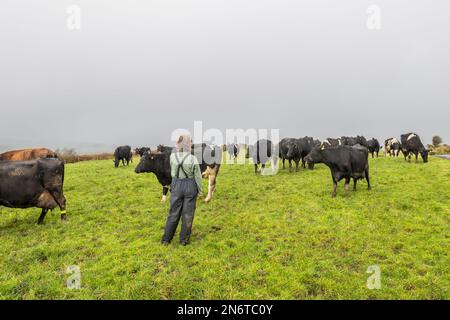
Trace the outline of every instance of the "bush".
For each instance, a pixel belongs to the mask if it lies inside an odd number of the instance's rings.
[[[436,146],[438,147],[430,145],[428,146],[431,147],[430,154],[434,155],[449,154],[450,154],[450,146],[446,144],[442,144],[444,145]]]
[[[433,146],[438,147],[443,141],[441,137],[439,136],[433,136],[432,141]]]

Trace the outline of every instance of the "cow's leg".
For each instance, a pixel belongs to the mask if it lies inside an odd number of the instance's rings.
[[[299,160],[296,160],[295,164],[296,162],[296,172],[299,171]]]
[[[337,182],[335,181],[333,181],[333,188],[332,197],[336,197],[337,191],[336,192],[337,188]]]
[[[162,193],[162,197],[161,202],[164,203],[165,203],[167,199],[167,195],[169,188],[169,186],[163,186]]]
[[[285,169],[285,159],[283,156],[282,161],[282,168]]]
[[[333,198],[336,197],[337,191],[336,192],[337,188],[337,180],[335,178],[333,174],[332,175],[333,185],[333,189],[332,196]]]
[[[371,152],[372,158],[374,158],[374,152]]]
[[[291,174],[293,170],[292,169],[292,160],[290,159],[288,160],[289,164],[289,171]]]
[[[37,222],[39,224],[43,224],[43,221],[48,211],[48,209],[43,208]]]
[[[415,161],[417,164],[418,160],[418,152],[413,153],[415,154]]]
[[[353,178],[353,191],[356,191],[357,181],[357,179],[355,178]]]
[[[302,166],[305,170],[306,168],[306,163],[303,157],[301,160],[302,164]]]
[[[345,179],[345,183],[344,187],[345,191],[345,195],[348,196],[349,194],[349,189],[350,177],[346,177]]]
[[[266,164],[261,164],[261,175],[264,175],[265,165]]]
[[[50,193],[56,202],[59,207],[61,211],[61,220],[65,220],[66,218],[66,199],[63,194],[63,193],[58,190],[51,190]]]
[[[216,176],[215,172],[210,172],[208,179],[208,194],[206,198],[205,197],[205,202],[209,202],[212,198],[216,188]],[[214,170],[209,169],[212,171]]]
[[[368,188],[368,190],[371,190],[369,175],[369,168],[366,168],[365,171],[365,177],[367,182]]]
[[[255,175],[257,175],[258,167],[258,165],[256,164],[254,164],[255,171]]]

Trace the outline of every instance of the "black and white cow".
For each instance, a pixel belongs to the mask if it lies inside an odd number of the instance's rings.
[[[385,140],[385,148],[384,152],[386,157],[388,153],[391,157],[398,157],[399,154],[401,149],[401,145],[397,138],[389,138]]]
[[[342,144],[341,138],[328,138],[324,140],[323,140],[321,144],[322,147],[325,148],[334,147]]]
[[[401,134],[401,145],[402,151],[404,155],[405,161],[408,156],[408,158],[409,162],[411,158],[411,154],[415,154],[416,163],[418,160],[418,154],[420,154],[422,158],[424,163],[428,162],[428,150],[425,148],[418,135],[414,133],[409,133],[405,134]]]
[[[340,146],[325,148],[314,148],[312,152],[305,158],[308,163],[323,163],[329,167],[332,175],[333,187],[332,197],[336,196],[337,183],[342,179],[345,179],[345,187],[346,195],[348,195],[350,179],[354,181],[353,190],[356,191],[357,180],[365,178],[366,179],[369,191],[371,189],[369,177],[368,151],[366,147],[365,147],[358,144],[354,146]]]
[[[368,141],[367,140],[369,153],[373,156],[371,157],[374,158],[375,153],[377,158],[378,158],[380,147],[379,141],[377,139],[373,138]]]

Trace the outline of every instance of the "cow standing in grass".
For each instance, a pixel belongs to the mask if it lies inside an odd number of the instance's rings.
[[[288,160],[290,174],[291,173],[293,172],[292,161],[294,161],[296,167],[296,171],[298,171],[299,164],[301,157],[300,150],[299,152],[298,145],[298,139],[292,138],[283,138],[279,143],[279,157],[281,158],[282,162],[282,168],[285,169],[285,160]]]
[[[333,183],[333,188],[332,197],[336,196],[337,183],[341,180],[345,178],[345,187],[346,195],[348,195],[350,180],[353,178],[354,185],[352,190],[356,191],[357,180],[364,178],[366,179],[369,191],[371,189],[369,177],[368,150],[359,144],[355,146],[341,146],[326,148],[315,148],[306,158],[307,163],[323,163],[329,167],[331,172]]]
[[[372,156],[373,159],[374,157],[375,153],[377,158],[378,158],[380,147],[380,145],[377,139],[373,138],[367,142],[368,144],[368,148],[369,152]]]
[[[272,157],[272,143],[270,140],[262,139],[260,141],[259,139],[251,149],[251,156],[253,160],[256,175],[258,172],[258,165],[261,165],[261,174],[265,174],[264,173],[265,166],[267,162],[271,161]]]
[[[0,161],[0,206],[4,206],[12,208],[24,208],[37,207],[42,209],[41,214],[38,220],[38,224],[42,224],[46,214],[50,210],[59,207],[61,211],[61,219],[65,219],[66,215],[66,200],[63,193],[64,173],[64,162],[58,159],[40,159],[28,161]]]
[[[384,152],[386,157],[388,153],[391,157],[398,157],[399,154],[401,149],[401,145],[397,138],[389,138],[385,140],[385,148]]]
[[[319,140],[315,140],[311,137],[305,136],[305,137],[297,139],[297,144],[299,152],[302,162],[302,167],[306,169],[306,161],[305,159],[308,154],[316,147],[320,146],[320,142]],[[314,169],[314,163],[308,163],[308,168],[312,170]]]
[[[402,151],[404,155],[405,161],[408,156],[409,162],[411,158],[411,154],[414,154],[416,162],[418,161],[418,154],[420,154],[422,158],[424,163],[428,162],[428,150],[425,148],[418,135],[414,133],[401,134],[401,145]]]
[[[127,145],[125,146],[121,146],[117,147],[114,153],[114,164],[116,168],[118,168],[121,160],[123,166],[127,165],[127,167],[131,161],[132,163],[132,156],[131,147]]]

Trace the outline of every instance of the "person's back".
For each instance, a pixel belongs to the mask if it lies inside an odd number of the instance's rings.
[[[182,225],[180,235],[180,244],[185,245],[189,242],[193,221],[196,204],[196,200],[202,189],[202,181],[200,167],[197,158],[190,153],[191,147],[191,140],[189,136],[180,136],[176,147],[176,151],[171,154],[170,159],[172,180],[170,202],[170,209],[166,224],[165,231],[162,240],[162,244],[168,244],[172,240],[180,219],[182,216]]]
[[[202,186],[201,174],[200,170],[198,161],[196,157],[190,153],[182,151],[183,152],[173,152],[170,157],[171,173],[172,179],[186,179],[193,178],[195,181],[197,187],[201,192]],[[197,170],[200,174],[197,174]]]

